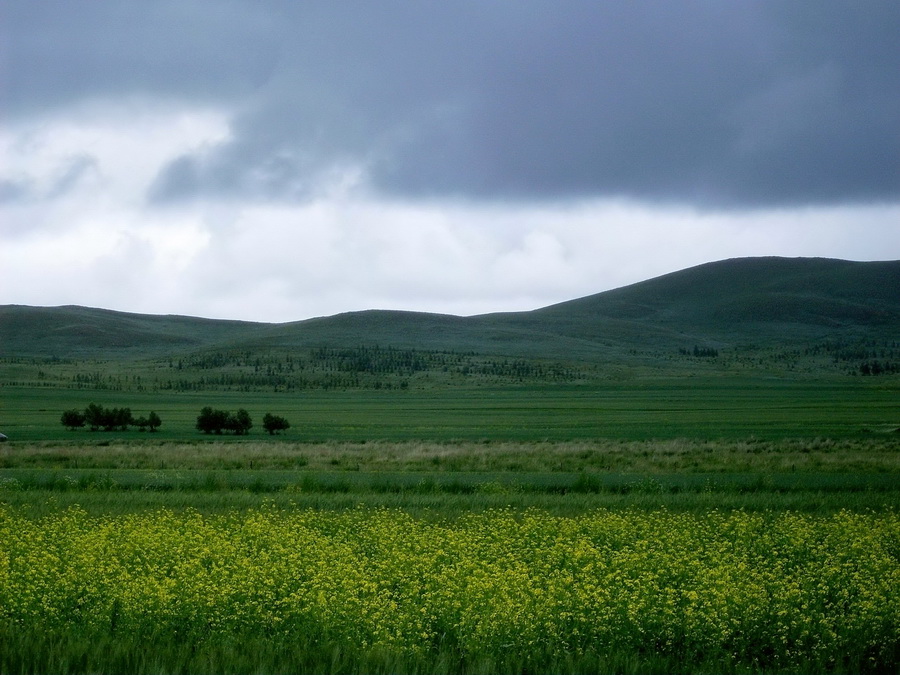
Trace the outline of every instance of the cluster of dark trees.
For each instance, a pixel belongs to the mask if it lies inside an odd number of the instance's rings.
[[[148,429],[152,432],[156,431],[162,423],[160,417],[152,410],[148,416],[134,417],[130,408],[105,408],[101,405],[92,402],[84,411],[73,409],[62,412],[61,423],[71,430],[88,426],[92,432],[100,429],[107,431],[120,430],[125,431],[130,426],[137,426],[142,431]]]
[[[208,434],[215,433],[220,435],[224,431],[229,431],[237,435],[246,435],[253,426],[251,417],[245,409],[240,409],[235,413],[220,410],[216,410],[208,406],[202,409],[196,423],[196,429]]]
[[[875,374],[890,373],[891,365],[896,366],[896,360],[900,358],[900,342],[887,340],[878,340],[873,339],[856,342],[827,341],[819,345],[815,345],[806,349],[807,353],[816,354],[823,350],[832,356],[834,363],[845,362],[856,362],[859,366],[859,371],[863,374]]]
[[[208,406],[202,409],[196,423],[196,428],[207,434],[221,434],[226,431],[239,435],[246,435],[253,426],[252,418],[245,409],[240,409],[234,413],[228,411],[218,410]],[[263,418],[263,428],[271,435],[290,428],[289,422],[282,417],[266,413]]]
[[[271,413],[266,413],[263,418],[263,428],[271,435],[290,428],[290,423],[283,417],[270,414]]]
[[[719,354],[718,350],[714,348],[706,348],[695,345],[692,350],[685,348],[679,348],[679,354],[683,356],[691,356],[699,358],[716,358]]]
[[[860,365],[860,373],[865,376],[900,373],[900,363],[885,361],[884,363],[874,360],[870,362],[865,362]]]

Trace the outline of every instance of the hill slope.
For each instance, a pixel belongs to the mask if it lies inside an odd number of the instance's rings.
[[[773,344],[841,335],[847,337],[900,328],[900,262],[853,262],[824,259],[744,258],[702,265],[615,290],[537,310],[524,318],[543,323],[564,334],[590,333],[609,321],[627,322],[642,330],[646,328],[701,340],[729,342],[747,340]]]
[[[743,344],[790,347],[823,340],[854,341],[869,339],[900,341],[900,262],[853,262],[824,259],[744,258],[706,264],[629,286],[528,312],[491,314],[466,318],[422,313],[372,310],[282,324],[266,324],[181,317],[140,315],[77,307],[42,308],[15,306],[0,306],[0,357],[138,358],[179,355],[213,348],[255,350],[375,345],[414,349],[474,352],[516,358],[564,359],[571,361],[615,360],[637,349],[669,351],[696,344],[726,347]]]
[[[266,324],[175,316],[144,315],[76,306],[68,306],[48,308],[12,305],[0,306],[0,356],[84,357],[103,358],[156,356],[204,347],[230,340],[247,338],[266,328]]]

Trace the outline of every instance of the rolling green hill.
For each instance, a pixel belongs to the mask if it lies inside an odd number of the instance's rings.
[[[742,349],[826,351],[833,360],[848,350],[856,360],[870,356],[858,346],[900,350],[900,262],[853,262],[825,259],[743,258],[706,264],[618,289],[532,311],[463,317],[410,312],[370,310],[283,324],[267,324],[173,316],[140,315],[79,307],[42,308],[11,305],[0,307],[0,359],[38,358],[119,360],[192,358],[216,350],[245,355],[300,350],[387,348],[581,364],[658,363],[699,345],[711,353],[736,353]]]
[[[556,334],[598,340],[606,333],[631,343],[654,344],[674,339],[727,345],[751,342],[766,345],[782,345],[830,338],[842,340],[896,335],[900,324],[900,262],[853,262],[823,259],[747,258],[702,265],[608,292],[574,300],[509,319],[523,326],[547,326]]]
[[[10,305],[0,306],[0,357],[33,357],[127,358],[161,355],[199,348],[230,340],[250,338],[262,330],[265,325],[246,322],[214,320],[190,317],[143,315],[76,306],[54,307],[50,308]]]

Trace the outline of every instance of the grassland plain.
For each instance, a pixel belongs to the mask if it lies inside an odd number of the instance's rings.
[[[459,387],[412,391],[370,391],[239,392],[231,391],[178,392],[98,391],[52,387],[0,386],[0,430],[15,441],[84,440],[85,431],[67,432],[60,423],[61,411],[73,408],[83,409],[91,402],[113,407],[128,406],[138,415],[156,411],[163,420],[158,437],[177,441],[196,437],[195,420],[203,405],[227,410],[246,407],[258,424],[266,411],[287,417],[293,426],[285,437],[305,441],[439,440],[474,440],[561,441],[602,438],[637,440],[685,438],[712,439],[847,437],[895,431],[900,425],[900,378],[845,377],[811,379],[709,376],[640,378],[575,385]],[[103,434],[104,441],[117,435]]]

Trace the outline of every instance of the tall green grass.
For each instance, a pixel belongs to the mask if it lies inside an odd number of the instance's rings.
[[[648,473],[881,473],[900,472],[900,434],[876,434],[854,439],[815,438],[766,441],[755,439],[704,441],[685,439],[658,441],[625,441],[594,439],[565,442],[509,442],[484,440],[479,442],[391,441],[363,442],[309,442],[229,439],[207,440],[202,436],[192,442],[162,441],[147,433],[138,438],[102,440],[104,435],[84,433],[62,442],[10,443],[0,445],[0,468],[65,469],[238,470],[411,471],[425,472]]]
[[[445,443],[399,442],[308,444],[291,442],[197,443],[141,442],[82,445],[71,443],[7,444],[0,449],[0,502],[27,508],[36,515],[77,504],[94,513],[125,513],[157,508],[196,508],[209,513],[254,508],[266,501],[287,508],[342,510],[360,505],[399,508],[419,514],[446,516],[507,506],[519,509],[534,507],[555,513],[580,514],[595,508],[665,508],[700,512],[709,508],[758,510],[788,509],[827,514],[841,509],[884,511],[900,507],[900,439],[890,436],[857,440],[715,441],[520,443]]]
[[[425,520],[456,519],[471,514],[506,508],[518,511],[534,509],[561,516],[578,516],[600,509],[619,511],[634,509],[651,512],[663,509],[670,512],[703,513],[713,510],[763,513],[790,512],[824,515],[841,511],[860,513],[897,513],[900,509],[900,495],[895,491],[822,492],[803,490],[785,492],[751,491],[747,492],[731,491],[673,492],[639,488],[628,491],[576,492],[563,495],[544,492],[524,492],[488,484],[476,491],[354,491],[338,489],[261,493],[248,490],[222,490],[120,491],[35,489],[0,492],[0,505],[6,505],[29,517],[45,517],[71,507],[79,508],[94,516],[121,515],[166,509],[178,512],[193,511],[211,515],[246,512],[268,505],[289,511],[308,509],[327,512],[351,511],[359,507],[396,509]]]

